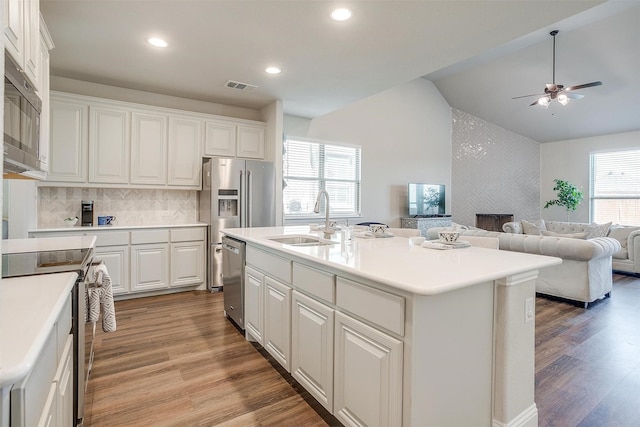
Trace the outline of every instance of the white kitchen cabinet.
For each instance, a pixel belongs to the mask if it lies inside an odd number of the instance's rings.
[[[74,426],[73,385],[73,334],[68,334],[67,338],[54,380],[56,388],[57,412],[55,418],[57,422],[44,425],[59,426]]]
[[[130,250],[128,245],[123,245],[119,246],[97,246],[94,250],[94,259],[102,261],[106,267],[111,280],[113,295],[126,294],[130,292],[129,284],[130,280],[129,266],[130,260]]]
[[[245,308],[244,312],[245,320],[245,328],[248,335],[254,340],[262,345],[263,343],[263,294],[263,284],[264,274],[246,265],[245,270]]]
[[[334,415],[346,426],[402,426],[403,343],[396,339],[342,313],[336,312],[335,337]]]
[[[82,183],[87,182],[87,157],[88,135],[88,104],[60,97],[51,100],[49,163],[49,173],[46,181]]]
[[[334,334],[334,309],[294,290],[292,295],[291,344],[291,374],[309,393],[329,411],[333,411],[333,382]]]
[[[290,372],[291,349],[290,345],[291,335],[291,293],[292,291],[290,287],[267,276],[264,276],[264,311],[263,346],[280,364],[288,372]]]
[[[130,142],[130,112],[125,109],[109,105],[92,105],[88,108],[90,112],[89,121],[89,182],[98,183],[112,183],[125,184],[129,182]]]
[[[265,126],[261,124],[249,124],[249,123],[220,120],[205,120],[205,133],[204,156],[216,156],[246,158],[257,159],[264,159],[265,153]]]
[[[239,125],[237,129],[237,149],[236,153],[237,157],[257,159],[264,159],[265,153],[265,129],[263,126]]]
[[[167,115],[133,110],[132,115],[131,146],[131,184],[145,184],[164,185],[166,181],[167,133]]]
[[[142,291],[169,288],[169,243],[151,243],[153,244],[131,245],[131,287],[132,291]]]
[[[40,64],[40,84],[41,86],[40,95],[42,102],[42,108],[40,118],[40,132],[39,153],[40,167],[43,172],[48,172],[49,168],[50,123],[50,59],[49,50],[54,47],[53,43],[45,23],[40,14],[40,41],[41,45],[40,50],[41,59]]]
[[[4,11],[5,17],[4,22],[5,48],[7,51],[23,70],[30,81],[39,92],[40,90],[40,32],[39,27],[40,21],[39,0],[6,0],[4,3]]]
[[[204,241],[186,241],[188,242],[171,243],[171,287],[187,286],[204,283],[205,278],[205,246]]]
[[[205,120],[205,132],[204,155],[209,156],[236,157],[236,125],[233,123],[215,120]]]
[[[169,116],[169,123],[168,185],[173,186],[199,188],[201,184],[201,176],[202,162],[201,158],[202,132],[202,121],[194,118],[175,116]]]

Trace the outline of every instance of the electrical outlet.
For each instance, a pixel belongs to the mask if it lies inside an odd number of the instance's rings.
[[[525,300],[525,323],[527,323],[533,321],[535,316],[534,301],[534,297],[530,297]]]

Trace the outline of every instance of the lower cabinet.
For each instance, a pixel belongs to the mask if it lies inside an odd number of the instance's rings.
[[[280,364],[285,369],[290,373],[290,356],[291,352],[290,347],[291,321],[291,293],[292,291],[290,287],[271,278],[265,275],[264,282],[264,331],[263,346]]]
[[[336,312],[335,344],[334,414],[345,426],[402,426],[402,405],[403,343],[398,340],[344,314]]]
[[[57,405],[57,412],[56,417],[58,421],[52,424],[43,424],[54,426],[74,426],[73,385],[74,381],[73,374],[73,335],[69,334],[63,354],[61,359],[54,379],[56,387]]]
[[[244,316],[245,324],[245,328],[250,337],[263,346],[263,286],[264,274],[246,265],[245,270],[245,311]]]
[[[151,243],[153,244],[131,245],[131,291],[142,291],[167,288],[169,287],[169,244]]]
[[[188,286],[202,283],[206,280],[204,276],[205,270],[205,246],[203,241],[197,242],[189,242],[171,243],[171,276],[170,287]]]
[[[102,261],[107,268],[111,281],[113,294],[116,295],[130,292],[129,282],[130,272],[129,273],[130,250],[128,245],[126,246],[116,246],[96,247],[94,253],[94,257]]]
[[[334,309],[294,290],[292,298],[291,369],[291,374],[309,393],[329,411],[333,411],[334,318]]]

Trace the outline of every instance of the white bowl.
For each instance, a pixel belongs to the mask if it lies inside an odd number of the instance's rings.
[[[69,227],[73,227],[78,222],[78,218],[77,217],[75,218],[68,218],[64,220],[64,224]]]
[[[414,236],[410,237],[410,242],[415,245],[420,245],[425,241],[425,237],[419,236]]]

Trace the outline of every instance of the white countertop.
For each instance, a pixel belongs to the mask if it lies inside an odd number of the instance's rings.
[[[16,253],[37,252],[91,248],[95,248],[96,236],[68,236],[66,237],[51,237],[23,239],[12,239],[2,240],[2,253]]]
[[[341,244],[339,231],[332,239],[337,244],[329,246],[291,246],[268,240],[268,237],[290,234],[301,234],[322,237],[322,233],[298,226],[290,227],[237,228],[224,230],[225,234],[239,239],[311,261],[338,271],[342,271],[402,290],[419,295],[436,295],[482,282],[501,278],[562,263],[560,258],[475,247],[446,250],[430,249],[412,245],[408,238],[399,237],[362,239],[354,238],[351,244]]]
[[[16,383],[26,376],[32,368],[63,306],[73,287],[77,277],[77,273],[60,273],[4,279],[0,280],[0,388]]]
[[[88,232],[100,230],[120,230],[143,229],[168,228],[195,227],[205,227],[209,224],[201,222],[195,222],[197,223],[175,224],[143,225],[119,225],[97,226],[77,226],[69,227],[65,226],[50,228],[40,228],[27,230],[31,233],[50,232]]]

